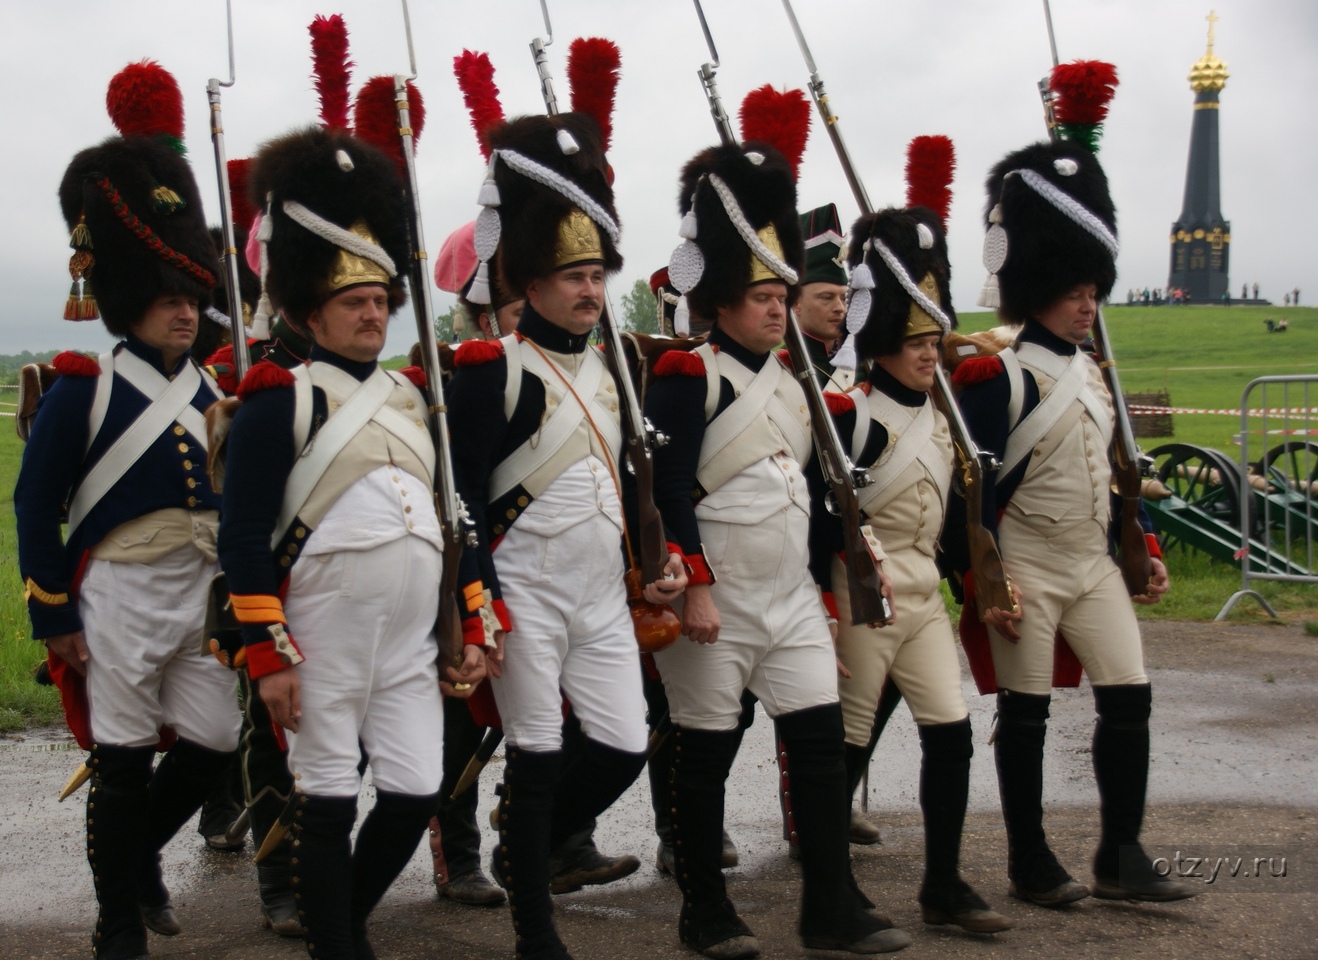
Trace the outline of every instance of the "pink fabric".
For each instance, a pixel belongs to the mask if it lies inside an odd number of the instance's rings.
[[[261,225],[262,214],[258,212],[250,227],[244,253],[249,268],[260,278],[260,242],[258,238],[259,229]]]
[[[474,242],[475,221],[473,220],[457,229],[447,237],[440,249],[435,262],[434,276],[437,287],[441,290],[452,293],[458,293],[476,271],[478,263]]]

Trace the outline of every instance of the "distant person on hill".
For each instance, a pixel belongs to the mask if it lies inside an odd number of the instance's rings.
[[[1259,297],[1259,285],[1256,281],[1253,284],[1253,299],[1258,301]]]
[[[1265,321],[1265,325],[1268,333],[1274,332],[1275,326],[1273,318],[1267,318]]]
[[[1284,299],[1284,303],[1287,307],[1291,305],[1291,294],[1286,292]]]
[[[1288,321],[1285,317],[1277,323],[1276,328],[1277,332],[1285,332],[1288,328]]]
[[[1293,291],[1293,305],[1298,306],[1300,305],[1300,291],[1297,286]]]
[[[1242,284],[1242,288],[1241,299],[1244,300],[1248,299],[1249,292],[1248,288],[1248,284]]]

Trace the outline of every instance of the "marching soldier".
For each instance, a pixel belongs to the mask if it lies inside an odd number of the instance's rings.
[[[310,363],[291,371],[266,362],[254,366],[238,390],[242,402],[231,429],[224,492],[231,510],[220,531],[220,552],[243,637],[247,668],[272,719],[287,732],[289,766],[298,786],[287,814],[294,825],[293,880],[308,949],[315,958],[371,957],[366,919],[412,854],[435,807],[440,776],[440,686],[480,680],[484,667],[478,605],[466,607],[473,629],[461,669],[437,676],[435,634],[442,541],[432,493],[435,455],[425,421],[419,371],[390,375],[377,366],[389,316],[405,299],[401,269],[409,252],[402,187],[389,158],[344,132],[310,128],[267,144],[255,160],[254,196],[268,198],[262,224],[269,264],[267,290],[273,305],[314,340]],[[378,799],[351,846],[363,751],[368,758]]]
[[[456,477],[480,536],[479,566],[460,578],[467,590],[487,584],[507,642],[492,687],[508,742],[495,865],[509,896],[519,957],[565,957],[566,951],[551,922],[550,862],[632,783],[645,761],[646,733],[636,649],[623,581],[620,427],[616,384],[588,337],[600,317],[605,274],[619,269],[618,228],[598,128],[585,114],[521,117],[491,131],[491,173],[481,191],[484,223],[497,225],[499,282],[527,299],[516,333],[495,342],[466,342],[458,349],[450,407]],[[571,763],[562,755],[562,697],[568,698],[588,741]],[[661,603],[685,586],[680,557],[671,556],[666,569],[674,579],[646,586],[646,599]],[[496,248],[479,248],[483,260],[469,298],[478,303],[489,298],[488,263]]]
[[[40,403],[15,490],[20,566],[34,635],[48,647],[50,672],[61,688],[71,729],[89,753],[93,779],[87,807],[87,850],[99,905],[93,952],[101,960],[144,957],[147,927],[166,936],[181,932],[161,875],[158,851],[197,810],[234,755],[239,725],[233,676],[199,648],[208,588],[217,572],[215,542],[220,503],[205,475],[207,441],[203,412],[221,393],[188,355],[219,274],[192,172],[181,154],[183,102],[174,78],[151,61],[128,66],[111,81],[107,104],[122,134],[76,155],[60,183],[59,198],[75,252],[69,265],[75,281],[65,317],[101,320],[120,342],[98,360],[65,352],[53,362],[61,376]],[[61,539],[61,518],[67,503],[68,537]],[[165,754],[152,770],[157,745]]]
[[[1012,896],[1051,908],[1089,896],[1091,889],[1073,879],[1050,850],[1043,831],[1042,762],[1054,666],[1054,638],[1059,629],[1091,680],[1097,716],[1092,755],[1100,797],[1101,835],[1094,861],[1094,894],[1106,899],[1175,900],[1194,895],[1194,886],[1158,876],[1138,842],[1145,804],[1149,757],[1150,684],[1144,668],[1140,632],[1122,576],[1109,554],[1111,468],[1108,457],[1114,427],[1112,400],[1097,366],[1080,348],[1092,331],[1098,306],[1113,288],[1117,245],[1114,210],[1104,173],[1093,154],[1080,145],[1063,142],[1030,146],[1004,158],[990,173],[988,206],[991,237],[1005,232],[1007,256],[996,273],[1002,319],[1023,325],[1016,345],[995,357],[971,359],[957,368],[966,418],[978,444],[1003,462],[996,479],[996,503],[986,487],[984,524],[996,530],[1006,571],[1024,596],[1019,625],[991,611],[988,637],[998,692],[998,725],[995,750],[1008,844]],[[1156,603],[1169,584],[1153,534],[1148,534],[1154,576],[1139,603]]]
[[[800,384],[772,352],[787,332],[787,312],[804,258],[791,169],[775,148],[753,143],[706,149],[682,171],[679,200],[686,242],[674,252],[669,273],[693,314],[714,323],[707,342],[690,353],[671,351],[661,358],[646,399],[647,416],[671,441],[656,452],[656,495],[673,543],[679,545],[692,572],[681,612],[687,639],[655,654],[672,713],[676,753],[670,778],[677,879],[683,898],[679,924],[680,940],[694,950],[723,959],[758,956],[758,943],[729,900],[719,866],[725,785],[737,739],[741,693],[749,687],[775,721],[791,772],[791,794],[804,880],[799,931],[806,948],[872,953],[901,949],[910,938],[870,910],[850,871],[842,712],[838,702],[834,651],[822,603],[809,575],[807,552],[810,500],[804,468],[811,455],[810,421]]]
[[[843,323],[847,310],[847,274],[843,259],[845,241],[835,204],[828,204],[799,215],[800,224],[805,243],[806,265],[800,284],[800,292],[793,309],[803,334],[821,388],[839,393],[846,391],[855,380],[855,371],[833,366],[832,360],[845,334]]]
[[[994,911],[958,874],[959,849],[968,796],[972,736],[952,627],[941,596],[936,551],[953,472],[953,451],[947,423],[930,398],[942,339],[953,323],[946,244],[939,216],[925,207],[911,207],[862,216],[853,227],[850,261],[853,270],[862,264],[874,282],[867,298],[853,291],[853,310],[865,311],[855,344],[858,355],[874,362],[867,380],[845,396],[828,396],[841,434],[850,443],[853,462],[869,470],[873,483],[859,490],[861,510],[886,551],[885,570],[892,587],[895,622],[880,630],[837,615],[849,609],[840,524],[817,504],[830,529],[823,584],[838,620],[837,650],[845,670],[838,682],[846,730],[846,756],[849,783],[859,782],[885,682],[891,681],[904,696],[917,724],[923,756],[919,792],[925,827],[925,874],[919,897],[926,924],[952,923],[977,933],[1010,930],[1013,922]]]

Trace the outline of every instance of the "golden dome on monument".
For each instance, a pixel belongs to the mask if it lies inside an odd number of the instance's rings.
[[[1219,19],[1213,11],[1207,18],[1209,26],[1207,50],[1204,56],[1195,62],[1188,77],[1192,90],[1197,93],[1204,90],[1221,91],[1225,86],[1229,75],[1226,64],[1214,55],[1213,51],[1215,22]]]

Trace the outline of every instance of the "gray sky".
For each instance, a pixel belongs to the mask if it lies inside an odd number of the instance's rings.
[[[1318,3],[1300,0],[1052,0],[1060,57],[1110,60],[1121,77],[1100,153],[1116,200],[1122,248],[1116,292],[1167,282],[1169,227],[1180,211],[1192,114],[1188,69],[1204,53],[1209,6],[1218,12],[1215,52],[1231,70],[1220,110],[1222,209],[1232,226],[1230,284],[1254,283],[1274,301],[1298,285],[1306,302],[1318,302],[1313,233],[1318,218],[1313,91],[1318,88]],[[0,161],[5,223],[0,264],[6,294],[0,312],[0,353],[57,348],[102,349],[111,341],[101,325],[60,320],[68,288],[67,237],[55,196],[62,170],[75,152],[114,132],[103,107],[106,82],[126,63],[149,56],[176,74],[185,96],[188,148],[212,223],[219,218],[205,88],[208,77],[227,74],[223,0],[60,0],[54,3],[0,0],[0,29],[8,39],[0,73],[2,123],[12,138]],[[796,7],[859,171],[876,206],[902,203],[905,145],[916,134],[946,134],[954,140],[958,161],[950,226],[954,304],[970,312],[983,278],[980,255],[984,175],[1000,156],[1044,135],[1035,83],[1051,67],[1040,0],[797,0]],[[685,159],[717,139],[695,71],[708,58],[690,0],[550,0],[555,37],[550,51],[560,99],[566,102],[565,56],[574,36],[606,36],[619,44],[623,57],[611,155],[627,265],[614,285],[614,298],[666,261],[677,241],[676,176]],[[491,54],[507,115],[543,111],[528,42],[544,32],[537,0],[412,0],[419,80],[429,113],[418,151],[427,246],[432,258],[449,231],[474,216],[483,167],[450,63],[464,47]],[[222,97],[229,157],[249,156],[262,141],[317,118],[306,27],[317,13],[342,13],[349,26],[355,89],[370,76],[407,70],[401,5],[386,0],[233,0],[238,83]],[[749,90],[764,83],[803,89],[808,78],[779,0],[705,0],[706,12],[723,60],[718,82],[731,114]],[[801,209],[836,201],[847,225],[857,213],[832,150],[815,117],[799,184]],[[416,337],[409,309],[395,318],[387,353],[402,353]],[[437,311],[451,301],[437,292]]]

